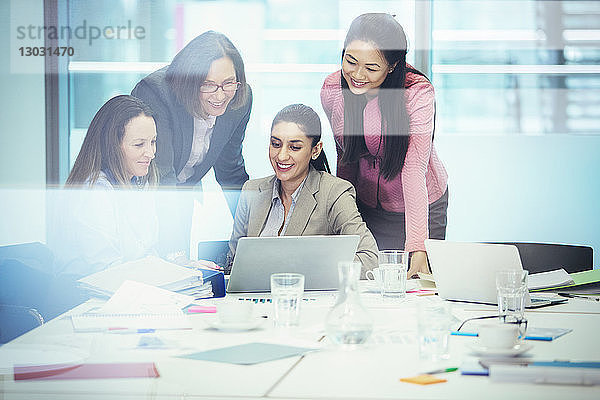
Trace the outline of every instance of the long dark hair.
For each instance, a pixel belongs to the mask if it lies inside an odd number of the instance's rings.
[[[204,82],[213,61],[226,57],[232,60],[236,74],[237,81],[241,83],[229,106],[233,109],[237,109],[246,104],[249,94],[245,73],[245,67],[240,53],[230,40],[224,34],[213,31],[206,31],[189,42],[173,59],[166,72],[166,80],[178,101],[184,106],[190,115],[200,117],[201,113],[200,94],[200,87]]]
[[[409,143],[409,117],[406,107],[405,95],[406,75],[407,71],[423,75],[419,72],[406,66],[407,41],[403,28],[390,14],[382,13],[368,13],[358,16],[352,23],[346,36],[342,56],[342,61],[348,45],[353,41],[358,40],[374,44],[388,64],[393,69],[387,76],[381,85],[378,94],[378,101],[381,117],[382,140],[381,173],[384,179],[390,180],[396,177],[402,170]],[[364,137],[364,127],[363,114],[367,101],[366,95],[356,95],[351,92],[346,81],[342,75],[341,81],[344,104],[344,149],[340,162],[347,164],[357,162],[360,157],[368,153]]]
[[[129,95],[119,95],[108,100],[98,111],[91,122],[74,165],[66,182],[66,186],[93,185],[97,180],[102,170],[118,185],[123,186],[129,186],[130,182],[127,176],[121,148],[126,126],[132,119],[141,115],[153,117],[153,113],[149,106],[137,98]],[[153,159],[147,175],[141,179],[141,184],[149,183],[153,184],[157,182],[157,174]]]
[[[271,132],[276,124],[282,122],[288,122],[297,124],[307,137],[312,139],[311,143],[312,147],[316,146],[321,139],[321,122],[317,113],[310,107],[303,104],[292,104],[285,107],[277,113],[272,123]],[[319,156],[315,159],[311,158],[310,163],[316,170],[331,173],[324,150],[322,148]]]

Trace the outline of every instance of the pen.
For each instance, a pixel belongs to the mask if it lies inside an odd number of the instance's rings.
[[[478,337],[478,333],[471,332],[453,331],[452,330],[451,335],[460,336],[465,336]]]
[[[451,368],[439,369],[422,373],[425,374],[436,374],[440,373],[453,372],[458,370],[458,368],[456,367],[449,367]]]
[[[558,296],[569,298],[580,298],[593,301],[600,301],[600,297],[593,297],[589,296],[572,294],[568,293],[562,293],[560,292],[556,294],[560,295]]]

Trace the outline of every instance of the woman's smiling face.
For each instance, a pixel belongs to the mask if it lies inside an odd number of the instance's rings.
[[[155,156],[156,148],[156,128],[154,118],[142,114],[130,120],[125,127],[124,135],[121,144],[122,157],[127,179],[131,179],[134,176],[144,176],[148,174],[150,163]]]
[[[305,134],[296,123],[283,121],[276,124],[273,128],[271,134],[269,150],[269,157],[272,166],[278,179],[283,182],[294,183],[300,184],[307,175],[311,158],[318,156],[320,149],[319,145],[312,147],[312,139]]]
[[[354,40],[348,44],[344,52],[342,63],[342,74],[348,85],[350,90],[354,94],[359,95],[366,94],[372,97],[376,96],[380,86],[388,75],[390,67],[380,52],[372,43],[359,40]]]
[[[219,116],[225,113],[228,105],[236,94],[236,91],[226,91],[219,87],[214,93],[200,93],[201,114],[204,116]],[[212,62],[211,66],[205,79],[204,84],[210,84],[223,85],[229,83],[233,83],[237,81],[235,69],[232,60],[228,57],[223,57]]]

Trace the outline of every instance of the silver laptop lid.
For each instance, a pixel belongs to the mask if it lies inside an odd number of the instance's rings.
[[[521,261],[517,247],[512,245],[460,242],[453,242],[444,240],[426,239],[425,245],[430,265],[436,284],[439,296],[443,299],[484,303],[497,304],[497,298],[495,278],[496,272],[504,270],[522,270]]]
[[[286,272],[301,273],[305,275],[305,290],[336,290],[338,286],[338,277],[337,266],[340,261],[353,261],[359,241],[359,235],[336,235],[332,236],[290,236],[268,237],[244,237],[239,239],[227,289],[228,293],[251,292],[270,292],[270,277],[271,273]]]

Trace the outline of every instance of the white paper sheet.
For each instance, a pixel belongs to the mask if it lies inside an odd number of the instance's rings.
[[[193,303],[194,297],[183,295],[139,282],[126,280],[119,288],[116,292],[101,309],[101,313],[152,314],[166,314],[179,312],[181,308]]]

